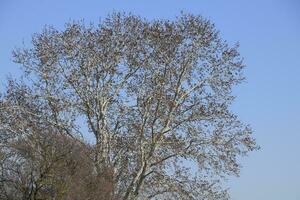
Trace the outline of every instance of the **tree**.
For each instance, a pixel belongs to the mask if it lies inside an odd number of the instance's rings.
[[[25,97],[31,91],[27,88],[10,82],[7,93],[0,103],[0,107],[6,112],[0,112],[1,125],[0,152],[0,199],[7,200],[40,200],[44,199],[69,200],[81,199],[100,200],[104,200],[109,199],[112,189],[111,181],[109,182],[102,177],[96,177],[92,158],[93,154],[92,149],[89,145],[77,139],[61,133],[60,130],[48,123],[48,121],[39,117],[43,109],[34,100]]]
[[[98,177],[102,177],[113,187],[106,199],[201,199],[205,200],[216,199],[228,199],[227,191],[222,189],[220,182],[226,175],[238,175],[240,166],[237,160],[239,156],[256,149],[257,145],[251,135],[251,128],[239,121],[229,108],[234,98],[231,92],[233,87],[244,80],[242,72],[244,66],[236,46],[231,47],[223,40],[211,22],[199,16],[183,14],[173,21],[163,20],[148,21],[137,16],[114,13],[95,26],[87,26],[82,22],[74,22],[66,24],[65,30],[60,31],[52,27],[46,27],[42,33],[33,35],[32,47],[14,50],[14,60],[22,65],[24,72],[24,81],[13,86],[12,96],[16,96],[21,87],[27,88],[22,95],[20,102],[15,104],[13,109],[4,105],[11,100],[4,95],[2,108],[7,116],[1,119],[0,126],[12,135],[15,131],[7,121],[15,120],[22,125],[24,119],[15,119],[14,112],[23,111],[28,118],[36,117],[58,132],[82,143],[88,133],[94,137],[95,143],[91,145],[92,164]],[[22,102],[34,102],[39,112],[24,106]],[[10,120],[2,120],[8,116]]]

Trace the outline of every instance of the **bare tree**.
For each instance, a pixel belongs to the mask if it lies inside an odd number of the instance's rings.
[[[236,46],[230,47],[220,37],[213,24],[200,16],[183,14],[173,21],[163,20],[148,21],[133,15],[114,13],[96,25],[85,26],[83,22],[68,23],[63,31],[48,27],[40,34],[34,35],[31,48],[17,49],[14,53],[15,62],[20,63],[25,73],[25,84],[28,89],[21,102],[35,102],[40,108],[38,112],[26,108],[21,104],[16,104],[13,111],[2,105],[11,118],[23,123],[23,119],[15,119],[13,112],[21,110],[29,116],[34,116],[61,133],[81,142],[87,134],[85,128],[95,139],[95,144],[91,145],[93,161],[97,177],[104,177],[111,185],[112,189],[106,199],[200,199],[204,200],[219,199],[228,199],[227,191],[222,189],[220,181],[228,175],[238,175],[240,166],[237,160],[239,156],[258,148],[251,136],[251,129],[238,120],[237,116],[230,112],[230,106],[234,98],[231,93],[232,87],[240,83],[244,78],[242,71],[244,66]],[[0,126],[8,126],[5,120],[2,120]],[[4,102],[12,100],[2,98]]]
[[[106,181],[105,177],[97,177],[94,169],[93,156],[93,148],[77,138],[73,138],[61,133],[61,131],[46,120],[45,121],[46,114],[42,106],[34,99],[28,98],[31,93],[30,89],[23,85],[17,85],[11,81],[5,96],[0,102],[0,119],[1,123],[0,130],[1,135],[0,140],[0,199],[5,200],[46,200],[50,199],[63,200],[73,200],[77,199],[104,200],[109,199],[112,191],[112,181]]]

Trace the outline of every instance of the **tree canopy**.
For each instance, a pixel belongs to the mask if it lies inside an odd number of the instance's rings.
[[[150,21],[131,14],[114,13],[96,24],[86,25],[82,22],[67,23],[63,31],[48,26],[40,33],[33,35],[31,46],[17,49],[13,52],[14,62],[21,64],[24,74],[22,80],[10,80],[7,89],[0,99],[0,137],[1,169],[0,186],[4,199],[11,199],[11,193],[27,199],[101,199],[182,199],[225,200],[229,198],[226,189],[221,188],[223,178],[229,175],[238,175],[240,167],[238,158],[257,148],[251,128],[239,120],[229,107],[233,101],[232,88],[244,80],[243,70],[244,65],[238,51],[238,45],[230,46],[220,36],[213,23],[199,15],[182,14],[174,20],[156,20]],[[40,180],[45,166],[50,172]],[[87,142],[87,137],[94,137],[94,142]],[[73,168],[68,162],[77,163]],[[61,156],[62,161],[58,162],[56,158]],[[81,178],[88,175],[89,181]],[[8,169],[9,164],[17,167]],[[83,193],[89,189],[94,191]]]

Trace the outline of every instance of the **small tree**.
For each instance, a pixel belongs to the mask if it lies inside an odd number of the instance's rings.
[[[161,20],[147,21],[136,16],[114,13],[96,26],[86,26],[80,22],[69,23],[63,32],[48,26],[41,34],[34,35],[31,48],[18,49],[14,53],[14,61],[21,64],[25,72],[26,84],[30,91],[23,95],[24,101],[33,101],[42,108],[37,113],[17,104],[13,112],[22,110],[30,116],[37,116],[48,125],[73,138],[80,138],[91,132],[95,139],[93,147],[93,162],[98,177],[106,177],[113,189],[107,199],[223,199],[227,199],[228,195],[220,186],[219,182],[225,175],[239,174],[238,156],[258,148],[251,136],[251,129],[239,121],[235,115],[231,113],[229,107],[234,99],[231,93],[232,87],[240,83],[244,78],[242,74],[243,64],[236,47],[230,47],[220,37],[213,24],[200,16],[183,14],[174,21]],[[4,119],[0,126],[8,126]],[[8,113],[13,111],[3,107]],[[82,132],[86,128],[88,132]]]
[[[92,157],[94,153],[91,147],[78,139],[61,133],[59,129],[49,123],[45,119],[45,115],[41,118],[43,108],[33,99],[28,98],[27,94],[32,92],[27,88],[10,82],[7,92],[4,97],[0,102],[0,119],[1,123],[0,130],[0,197],[1,200],[39,200],[43,199],[70,200],[79,199],[102,200],[110,199],[112,191],[112,181],[107,181],[107,178],[96,176]]]

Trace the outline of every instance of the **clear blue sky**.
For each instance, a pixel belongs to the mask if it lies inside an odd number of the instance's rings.
[[[147,18],[166,18],[170,19],[179,14],[181,10],[202,15],[212,20],[221,32],[222,37],[232,44],[237,41],[241,43],[240,51],[245,60],[247,67],[246,71],[247,82],[235,89],[235,93],[238,97],[232,108],[244,122],[250,123],[255,131],[254,135],[257,139],[262,148],[259,152],[252,153],[241,161],[244,166],[240,178],[230,178],[229,183],[233,200],[300,200],[300,1],[294,0],[261,0],[241,1],[223,0],[191,0],[187,1],[179,0],[157,0],[145,1],[141,0],[105,1],[97,0],[93,1],[67,0],[29,0],[25,1],[5,0],[0,0],[0,81],[4,83],[6,75],[18,76],[20,73],[17,66],[11,62],[11,50],[17,46],[21,46],[23,41],[28,44],[33,33],[41,31],[43,25],[49,24],[59,28],[63,27],[64,23],[72,19],[83,19],[95,22],[100,18],[113,11],[129,11]]]

